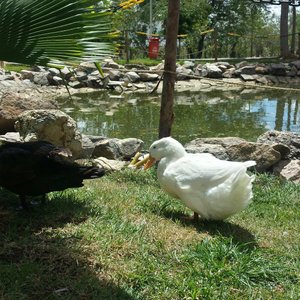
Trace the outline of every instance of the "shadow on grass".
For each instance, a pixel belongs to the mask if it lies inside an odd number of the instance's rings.
[[[1,295],[6,299],[117,299],[134,299],[127,292],[116,284],[106,275],[105,266],[101,265],[101,261],[91,249],[86,249],[86,243],[79,234],[70,230],[66,230],[65,235],[63,230],[56,231],[56,229],[62,228],[67,224],[74,226],[83,222],[91,216],[91,209],[89,205],[89,199],[82,199],[84,194],[77,197],[74,191],[51,194],[50,201],[44,205],[33,207],[27,211],[16,212],[15,208],[19,205],[18,197],[0,188],[0,287]]]
[[[71,190],[64,192],[57,192],[48,194],[47,199],[45,204],[29,205],[29,208],[25,210],[21,209],[21,210],[18,209],[20,205],[19,197],[3,189],[0,192],[0,202],[2,209],[0,210],[6,217],[10,221],[9,225],[13,231],[17,225],[20,234],[26,228],[30,227],[30,230],[37,231],[41,228],[46,227],[56,228],[68,223],[82,223],[89,215],[90,210],[88,205],[88,201],[76,201],[76,194]],[[27,202],[40,200],[38,196],[33,198],[28,197]],[[0,231],[6,228],[3,220]]]
[[[248,248],[252,248],[258,245],[256,241],[255,237],[251,232],[244,228],[236,224],[231,223],[226,221],[208,221],[204,220],[194,221],[193,217],[189,217],[183,213],[166,210],[161,214],[165,217],[174,221],[178,221],[182,224],[186,226],[193,226],[197,231],[202,233],[205,232],[211,235],[219,235],[232,238],[232,241],[237,244],[245,244]]]

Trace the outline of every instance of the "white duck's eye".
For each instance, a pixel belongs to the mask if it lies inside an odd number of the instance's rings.
[[[154,146],[153,145],[153,149],[156,149],[158,147]]]

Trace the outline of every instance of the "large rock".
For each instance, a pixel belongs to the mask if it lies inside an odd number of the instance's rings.
[[[238,144],[245,141],[245,140],[240,138],[234,137],[226,137],[224,138],[198,138],[190,142],[185,145],[186,151],[190,153],[210,153],[214,155],[216,157],[220,159],[227,160],[229,159],[226,149],[228,146]]]
[[[80,156],[80,158],[91,158],[95,148],[95,146],[93,142],[91,140],[87,135],[82,134],[82,152]]]
[[[150,68],[148,66],[139,64],[125,64],[125,68],[129,70],[149,70]]]
[[[34,72],[34,75],[33,82],[38,85],[45,86],[49,85],[48,77],[47,76],[47,72]]]
[[[255,73],[258,74],[264,75],[268,73],[268,68],[264,65],[257,65],[255,68]]]
[[[219,67],[214,64],[211,64],[207,63],[203,65],[202,70],[202,76],[205,76],[211,78],[222,78],[222,71]]]
[[[108,73],[109,75],[109,79],[113,81],[116,81],[120,80],[120,79],[123,75],[119,70],[115,69],[111,69],[111,71],[110,69]]]
[[[257,142],[272,145],[274,149],[275,149],[281,153],[283,159],[300,159],[300,134],[292,132],[285,132],[273,130],[270,130],[258,137]]]
[[[283,160],[274,166],[273,170],[274,174],[285,180],[290,181],[297,183],[300,183],[300,160]]]
[[[131,72],[127,72],[125,76],[130,82],[136,82],[140,80],[140,76],[135,72],[133,71],[129,71]]]
[[[77,128],[76,123],[70,116],[59,110],[31,110],[23,113],[19,116],[15,124],[16,129],[20,134],[21,140],[25,141],[44,140],[63,147],[70,149],[73,155],[73,158],[80,158],[83,152],[82,141],[82,137]]]
[[[250,75],[254,75],[256,71],[256,66],[254,65],[246,65],[248,66],[244,66],[236,70],[236,74],[238,75],[243,74]]]
[[[186,151],[189,153],[208,153],[212,154],[216,157],[223,160],[228,160],[229,158],[226,152],[226,150],[222,145],[216,144],[201,144],[201,145],[194,146],[196,145],[191,145],[186,147]]]
[[[245,74],[241,74],[240,76],[243,80],[244,81],[255,81],[255,77],[251,75]]]
[[[265,171],[270,169],[276,163],[281,160],[281,156],[280,152],[275,150],[271,145],[257,143],[247,142],[246,140],[236,137],[227,137],[223,138],[200,138],[196,139],[185,145],[185,147],[188,152],[199,153],[205,152],[210,153],[216,156],[217,158],[222,159],[234,161],[241,161],[254,160],[258,163],[256,167],[257,171]]]
[[[256,169],[257,171],[261,172],[269,170],[272,166],[281,160],[281,156],[280,152],[276,151],[272,146],[265,144],[256,143],[250,142],[243,142],[239,144],[232,145],[227,148],[227,152],[231,161],[242,161],[253,160],[257,162]]]
[[[191,78],[194,74],[192,70],[184,67],[185,66],[178,66],[176,69],[176,79],[179,80],[186,80]]]
[[[77,68],[76,72],[84,72],[88,74],[90,74],[95,71],[97,71],[97,68],[95,64],[91,62],[82,62]]]
[[[93,157],[105,157],[109,159],[123,159],[128,160],[134,156],[136,152],[138,152],[142,149],[143,143],[143,141],[135,138],[120,139],[114,138],[106,138],[95,143],[95,148],[93,153]]]
[[[126,163],[125,161],[115,160],[108,159],[104,157],[100,157],[95,159],[94,160],[94,165],[95,165],[101,168],[104,168],[106,172],[108,172],[119,171],[125,167]]]
[[[101,64],[102,67],[105,68],[115,69],[119,69],[120,67],[117,63],[112,60],[114,59],[108,58],[106,59],[104,59]]]
[[[139,76],[141,81],[147,82],[152,81],[157,81],[159,79],[159,75],[158,74],[146,73],[140,73]]]
[[[104,157],[108,159],[117,159],[121,158],[121,153],[120,155],[119,147],[117,141],[119,139],[112,139],[106,138],[108,139],[101,140],[95,143],[95,148],[93,152],[93,157],[95,158],[100,157]]]
[[[238,144],[242,142],[243,142],[247,141],[243,139],[238,137],[225,137],[221,138],[215,137],[217,138],[198,138],[186,144],[185,147],[196,146],[198,146],[204,144],[217,144],[221,145],[225,147],[229,147],[227,146]]]
[[[298,69],[300,69],[300,60],[297,60],[290,63],[293,67],[294,66]]]
[[[283,63],[280,63],[276,64],[270,64],[269,69],[270,74],[274,75],[275,76],[286,76],[286,68],[284,64]]]
[[[29,94],[23,94],[21,95],[15,92],[8,92],[0,95],[0,104],[1,102],[0,111],[0,134],[4,134],[10,131],[15,131],[14,124],[20,114],[27,110],[38,109],[56,109],[58,106],[55,101],[49,101],[45,100],[41,101],[41,99],[36,96]]]
[[[135,138],[126,138],[118,141],[120,148],[122,157],[126,160],[128,160],[132,158],[137,152],[141,151],[142,148],[144,144],[142,140]]]

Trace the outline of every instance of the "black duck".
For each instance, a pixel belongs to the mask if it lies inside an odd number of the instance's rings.
[[[14,193],[19,195],[22,207],[27,209],[26,196],[31,196],[42,195],[44,198],[46,193],[54,191],[58,191],[70,188],[74,188],[83,186],[83,180],[101,177],[105,174],[104,170],[98,167],[82,166],[74,162],[67,158],[68,154],[68,150],[56,146],[48,142],[42,141],[34,141],[36,142],[13,143],[7,143],[0,146],[0,186]]]

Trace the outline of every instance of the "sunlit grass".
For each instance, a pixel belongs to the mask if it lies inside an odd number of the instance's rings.
[[[19,72],[23,70],[30,70],[32,67],[28,65],[20,64],[12,64],[9,63],[5,64],[4,68],[6,71],[10,71]]]
[[[134,58],[136,59],[132,59],[128,62],[125,62],[127,61],[123,59],[119,59],[118,58],[117,63],[122,65],[129,64],[136,64],[148,66],[154,66],[160,63],[161,63],[162,60],[160,59],[141,58]]]
[[[86,181],[84,188],[49,194],[49,202],[43,207],[34,207],[30,212],[15,212],[19,198],[3,190],[0,193],[0,298],[7,299],[189,299],[299,299],[300,239],[299,235],[300,225],[300,186],[290,183],[281,183],[277,178],[266,175],[258,175],[254,187],[254,201],[247,209],[224,222],[202,222],[196,224],[185,217],[192,213],[179,202],[167,196],[159,187],[154,172],[125,170],[96,180]]]

